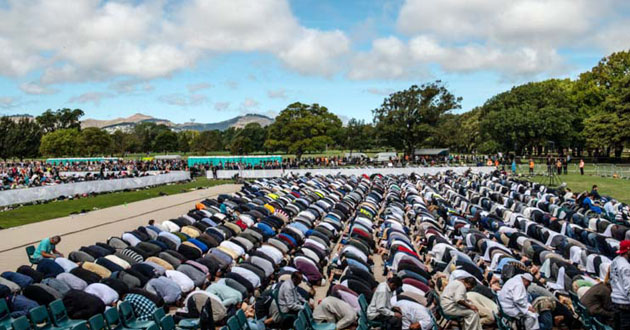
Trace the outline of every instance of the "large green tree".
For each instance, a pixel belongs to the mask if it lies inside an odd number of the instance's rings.
[[[551,79],[546,81],[530,83],[514,87],[509,91],[497,95],[486,101],[482,108],[480,129],[490,137],[502,151],[515,151],[521,155],[525,149],[532,153],[535,149],[540,153],[544,147],[552,145],[558,149],[571,147],[576,148],[581,147],[582,116],[578,110],[572,96],[573,83],[567,79],[563,80]]]
[[[423,144],[427,138],[434,134],[438,123],[441,117],[452,110],[460,108],[461,98],[453,95],[440,80],[419,86],[415,85],[406,90],[396,92],[387,97],[379,108],[373,110],[375,128],[381,138],[386,145],[402,151],[407,155],[412,155],[417,147]]]
[[[41,140],[40,151],[42,155],[56,157],[77,155],[80,151],[79,145],[80,133],[77,129],[59,129],[44,135]]]
[[[623,149],[630,141],[630,51],[620,51],[612,54],[604,58],[594,67],[590,70],[581,74],[577,82],[577,103],[587,111],[589,116],[585,120],[584,138],[586,138],[588,147],[592,149],[600,149],[607,155],[612,148],[616,157],[621,157]]]
[[[265,148],[269,150],[279,150],[295,154],[299,159],[305,152],[313,152],[325,150],[327,146],[335,144],[335,137],[338,137],[341,130],[342,124],[341,120],[334,114],[328,111],[328,109],[318,104],[307,105],[298,102],[290,105],[277,116],[274,122],[268,128],[268,136],[265,142]]]

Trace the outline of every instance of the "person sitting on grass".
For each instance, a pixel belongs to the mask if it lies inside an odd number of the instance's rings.
[[[56,245],[59,244],[61,240],[60,236],[56,235],[51,237],[45,238],[41,240],[32,256],[32,258],[36,260],[40,260],[45,258],[49,258],[53,259],[59,257],[63,257],[63,254],[56,249]]]

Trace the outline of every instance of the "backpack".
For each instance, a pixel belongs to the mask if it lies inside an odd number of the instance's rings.
[[[265,319],[269,313],[269,310],[273,301],[272,289],[268,289],[262,293],[256,298],[254,306],[255,311],[256,319]]]

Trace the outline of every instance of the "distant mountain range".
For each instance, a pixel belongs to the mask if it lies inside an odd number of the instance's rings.
[[[253,114],[249,114],[238,116],[228,120],[214,123],[203,123],[189,122],[181,124],[174,123],[165,119],[161,119],[138,113],[126,118],[118,118],[111,120],[86,119],[81,122],[82,128],[93,127],[97,127],[111,131],[120,130],[127,131],[132,129],[138,124],[145,122],[153,122],[157,124],[163,124],[170,127],[177,131],[184,130],[194,130],[198,131],[217,130],[225,130],[231,127],[242,128],[248,124],[256,122],[262,126],[266,126],[273,123],[274,119],[268,117],[263,115]]]

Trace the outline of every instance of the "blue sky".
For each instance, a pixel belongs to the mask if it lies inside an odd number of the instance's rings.
[[[294,101],[323,104],[345,120],[352,118],[371,120],[371,110],[378,106],[388,93],[438,79],[442,80],[455,95],[463,97],[461,113],[481,104],[488,98],[517,84],[554,77],[574,77],[595,65],[602,56],[630,48],[629,6],[620,0],[514,0],[373,0],[188,0],[184,1],[98,0],[0,0],[0,114],[28,113],[36,115],[49,108],[82,108],[87,118],[108,119],[142,113],[179,122],[214,122],[247,113],[258,113],[272,116]]]

